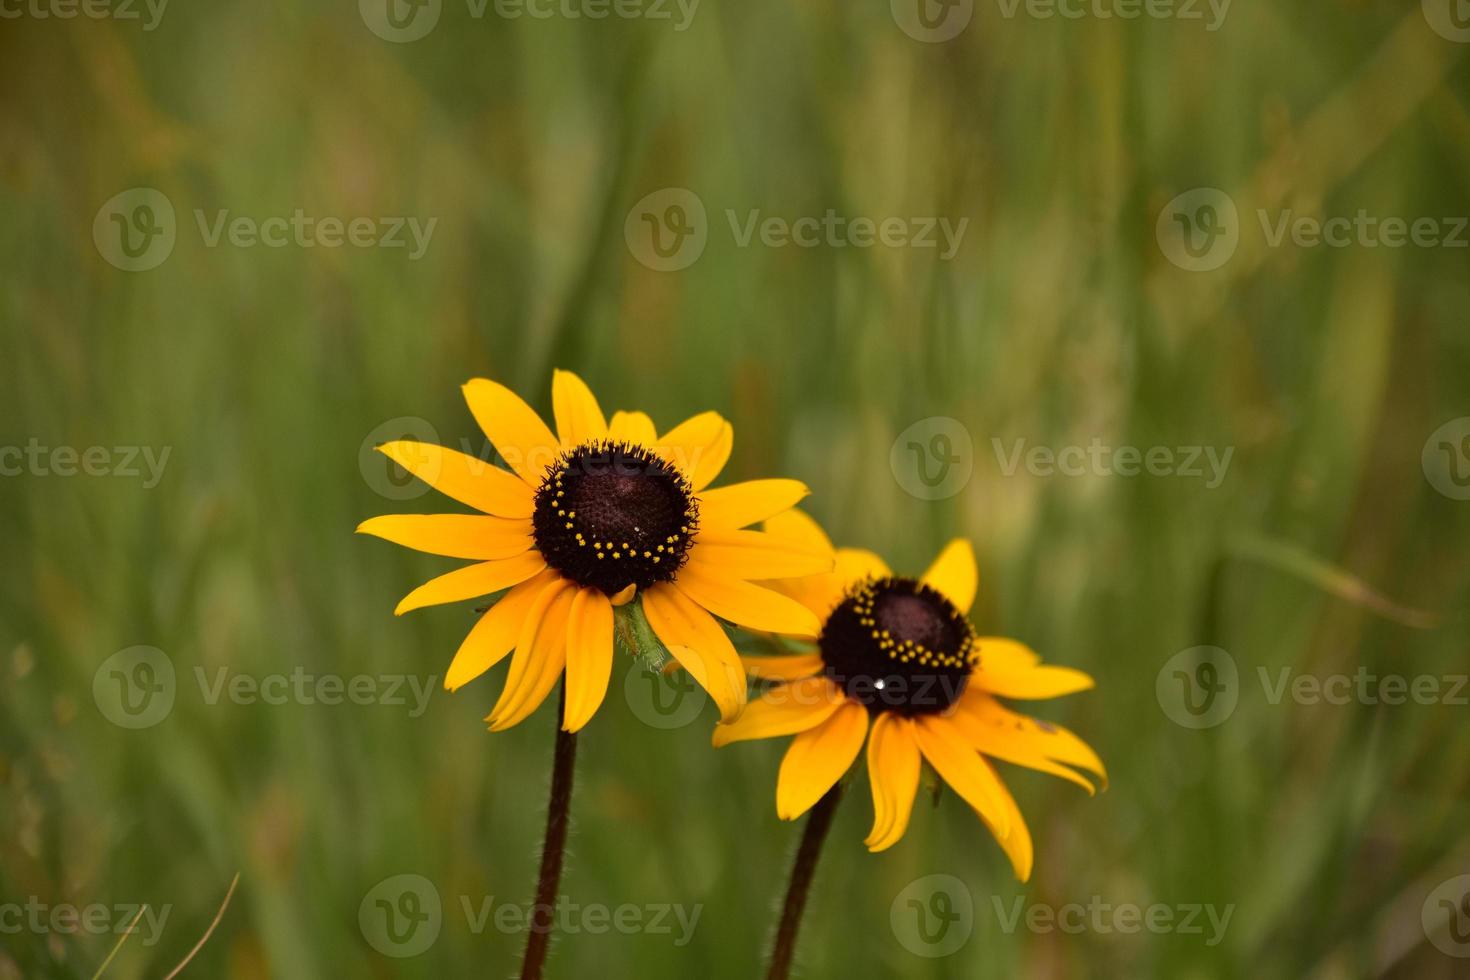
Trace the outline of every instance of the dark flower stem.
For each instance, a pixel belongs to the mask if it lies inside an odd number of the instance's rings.
[[[560,688],[552,779],[545,835],[535,900],[525,950],[521,975],[522,980],[541,980],[555,918],[555,910],[568,830],[570,802],[572,793],[576,744],[576,735],[562,729],[566,697],[564,681]]]
[[[793,863],[781,918],[770,961],[768,980],[787,980],[795,951],[798,930],[821,849],[829,831],[842,790],[840,782],[832,787],[811,810],[806,821],[802,838]]]

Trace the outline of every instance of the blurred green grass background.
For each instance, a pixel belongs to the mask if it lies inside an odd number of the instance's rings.
[[[923,45],[899,30],[886,4],[703,2],[686,32],[655,21],[473,18],[452,2],[428,38],[394,45],[371,34],[351,3],[170,5],[159,24],[24,17],[1,24],[0,445],[169,447],[164,478],[0,477],[0,901],[171,907],[161,940],[125,943],[107,977],[161,977],[189,953],[239,871],[233,904],[185,977],[512,976],[523,936],[468,929],[458,900],[529,901],[542,827],[554,708],[499,737],[483,730],[504,669],[413,716],[396,706],[207,704],[193,673],[443,676],[473,603],[392,618],[398,597],[451,564],[352,535],[368,515],[440,509],[435,496],[385,501],[359,467],[359,447],[385,421],[421,417],[450,445],[481,444],[457,387],[472,375],[506,381],[546,412],[552,366],[581,372],[608,407],[646,408],[662,426],[712,407],[736,424],[735,454],[724,480],[788,474],[813,486],[809,508],[841,542],[873,547],[913,573],[951,536],[974,539],[982,571],[976,623],[1096,676],[1098,690],[1033,708],[1087,737],[1110,765],[1111,789],[1094,799],[1039,773],[1005,769],[1038,842],[1035,878],[1019,886],[984,828],[953,795],[918,807],[906,839],[881,857],[861,848],[871,807],[860,776],[839,813],[802,932],[803,976],[1451,977],[1460,965],[1427,942],[1418,915],[1429,888],[1470,868],[1470,735],[1464,706],[1268,704],[1254,672],[1465,674],[1470,506],[1435,492],[1419,467],[1428,434],[1470,410],[1470,281],[1463,249],[1263,248],[1253,209],[1437,217],[1470,214],[1470,78],[1462,48],[1430,32],[1414,3],[1236,4],[1218,32],[1187,21],[1007,18],[985,3],[955,41]],[[652,933],[558,938],[551,976],[758,976],[797,831],[773,816],[779,740],[711,751],[712,710],[674,732],[648,727],[628,708],[619,676],[581,748],[565,894],[577,903],[703,905],[689,945]],[[429,251],[205,247],[192,214],[290,215],[438,217]],[[737,247],[723,212],[792,216],[968,217],[964,244],[950,262],[925,249]],[[1005,475],[990,442],[1085,446],[1096,436],[1111,445],[1234,447],[1226,480]],[[1057,907],[1076,902],[1235,906],[1225,936],[1004,930],[991,899]],[[1242,248],[1213,274],[1176,269],[1154,241],[1155,217],[1170,198],[1197,185],[1226,188],[1241,207]],[[1159,708],[1154,679],[1169,656],[1202,643],[1229,649],[1247,682],[1233,718],[1205,732],[1181,729]],[[127,274],[102,261],[90,233],[99,206],[136,185],[160,189],[178,210],[178,244],[162,267]],[[709,247],[687,270],[655,273],[629,254],[622,223],[635,201],[666,186],[693,189],[710,211]],[[889,928],[890,903],[912,879],[939,871],[962,878],[975,898],[974,936],[953,957],[916,958]],[[93,675],[110,655],[139,643],[165,650],[179,674],[179,698],[164,722],[135,732],[111,725],[93,704]],[[358,906],[377,882],[407,872],[433,881],[446,906],[442,935],[418,958],[388,959],[364,940]],[[958,418],[974,439],[973,475],[959,495],[933,502],[907,494],[888,466],[897,433],[936,415]],[[92,977],[114,935],[0,934],[0,977]],[[1413,629],[1258,556],[1261,541],[1320,559],[1435,618]]]

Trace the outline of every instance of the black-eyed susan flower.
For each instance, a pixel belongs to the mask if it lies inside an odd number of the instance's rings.
[[[908,826],[924,760],[988,825],[1023,882],[1030,877],[1034,845],[1021,813],[990,760],[999,760],[1059,776],[1094,792],[1092,783],[1079,769],[1106,778],[1101,760],[1085,742],[1060,726],[1019,715],[1003,704],[1004,699],[1046,699],[1092,688],[1092,678],[1076,669],[1043,665],[1037,655],[1016,640],[978,635],[967,617],[978,585],[976,566],[970,543],[955,539],[918,580],[894,575],[879,556],[861,549],[836,549],[834,571],[778,584],[820,618],[823,627],[813,648],[790,656],[743,657],[747,671],[776,685],[750,704],[738,721],[717,725],[712,739],[716,746],[746,740],[795,735],[780,765],[775,796],[778,817],[792,821],[816,805],[846,774],[864,748],[875,813],[867,847],[879,852],[899,841]],[[829,539],[811,519],[796,510],[766,521],[766,530],[809,551],[833,550]]]
[[[396,613],[505,592],[471,629],[449,666],[444,686],[455,691],[513,653],[503,692],[487,719],[492,730],[508,729],[533,713],[565,674],[564,729],[573,733],[587,724],[605,697],[614,651],[614,607],[639,597],[649,625],[679,664],[710,694],[725,721],[734,719],[745,705],[746,685],[735,648],[715,617],[755,630],[814,637],[820,625],[806,605],[754,582],[829,570],[831,553],[746,528],[791,506],[808,492],[798,481],[772,478],[710,489],[732,452],[733,427],[715,411],[694,416],[660,435],[645,413],[619,411],[608,421],[587,385],[569,371],[555,371],[552,388],[556,433],[517,394],[492,380],[474,379],[462,389],[472,414],[509,469],[448,448],[419,442],[392,442],[378,449],[442,493],[481,512],[477,514],[392,515],[367,520],[357,530],[424,552],[474,561],[417,587],[399,603]]]

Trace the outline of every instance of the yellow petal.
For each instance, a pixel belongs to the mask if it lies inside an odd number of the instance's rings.
[[[546,568],[544,558],[535,550],[507,559],[483,562],[464,567],[433,579],[408,594],[395,608],[395,615],[401,615],[414,609],[488,595],[521,583]]]
[[[787,479],[765,479],[742,482],[705,491],[699,495],[699,518],[701,528],[706,531],[733,530],[764,520],[789,509],[810,493],[809,489],[799,481]]]
[[[890,575],[887,565],[874,553],[862,549],[842,548],[835,552],[835,567],[832,572],[769,582],[769,586],[795,599],[813,611],[824,622],[855,584],[866,580],[886,577]]]
[[[566,637],[568,613],[577,588],[567,580],[558,579],[543,587],[527,613],[502,693],[487,719],[492,731],[500,731],[519,723],[535,711],[551,691],[566,662]]]
[[[609,598],[612,606],[617,607],[625,605],[631,601],[635,597],[637,590],[636,583],[630,583]]]
[[[907,829],[919,782],[921,758],[912,720],[890,713],[882,713],[873,723],[868,742],[867,761],[875,814],[873,826],[864,842],[872,853],[885,850],[901,839]]]
[[[675,584],[686,596],[721,618],[750,629],[810,638],[814,638],[820,633],[820,623],[811,611],[796,601],[779,593],[721,573],[719,569],[690,561],[678,574]]]
[[[1059,777],[1080,786],[1091,796],[1096,792],[1090,781],[1075,771],[1050,759],[1035,739],[1028,738],[1024,732],[1013,732],[993,723],[989,723],[964,707],[965,698],[949,716],[971,746],[984,755]]]
[[[980,636],[977,640],[977,649],[983,651],[983,658],[990,664],[1001,666],[1012,670],[1041,664],[1041,657],[1026,645],[1016,640],[1004,637]]]
[[[519,396],[501,384],[477,377],[464,385],[463,390],[468,405],[478,424],[510,467],[532,488],[539,487],[546,468],[556,461],[561,452],[560,443],[537,413]]]
[[[566,699],[563,727],[568,732],[577,732],[591,719],[603,701],[609,681],[613,654],[613,609],[609,599],[595,587],[578,590],[570,609],[567,634]]]
[[[446,689],[453,691],[481,675],[505,657],[514,647],[531,604],[543,586],[559,576],[553,569],[545,569],[539,574],[515,586],[483,615],[465,638],[450,665],[444,681]]]
[[[961,613],[968,613],[973,601],[977,586],[977,569],[972,545],[966,539],[954,539],[949,543],[922,577],[922,581],[947,597]]]
[[[635,446],[652,447],[657,440],[656,429],[650,417],[642,412],[616,411],[613,416],[609,426],[609,438],[615,441],[629,443]]]
[[[1009,659],[1004,653],[993,658],[988,656],[986,647],[981,644],[979,662],[971,676],[971,682],[978,688],[1003,697],[1032,700],[1053,698],[1090,689],[1096,685],[1093,679],[1084,672],[1067,667],[1017,663],[1012,655]]]
[[[696,456],[693,470],[690,477],[693,490],[699,492],[708,487],[722,472],[731,455],[733,447],[733,428],[727,421],[722,427],[714,442],[706,446],[703,451]]]
[[[595,397],[586,384],[576,375],[569,371],[555,370],[553,377],[553,408],[558,432],[563,447],[570,448],[589,442],[605,440],[608,434],[608,425]]]
[[[969,744],[962,733],[947,719],[935,715],[921,716],[916,722],[915,732],[920,750],[939,775],[956,793],[990,822],[999,838],[1009,833],[1009,812],[1001,795],[998,777]]]
[[[1083,779],[1074,773],[1070,776],[1046,767],[1044,763],[1061,763],[1095,773],[1106,786],[1107,774],[1102,761],[1088,744],[1066,728],[1017,713],[1004,706],[993,697],[976,689],[968,687],[956,706],[954,719],[974,747],[984,753],[1009,762],[1052,773],[1077,782]]]
[[[534,493],[516,475],[476,457],[434,444],[411,441],[395,441],[378,446],[377,450],[443,494],[486,513],[508,518],[529,518],[534,512]]]
[[[746,704],[747,686],[737,653],[725,632],[706,611],[667,583],[661,583],[643,591],[643,609],[651,627],[673,657],[710,696],[720,711],[722,721],[728,722],[739,716]]]
[[[762,584],[793,599],[807,608],[816,616],[819,622],[824,622],[845,595],[845,588],[831,572],[794,579],[773,580]]]
[[[748,704],[739,719],[731,723],[716,725],[711,743],[718,748],[735,742],[790,735],[805,731],[825,721],[847,700],[841,690],[823,676],[815,676],[776,687]]]
[[[357,532],[368,534],[423,552],[450,557],[481,560],[510,558],[528,550],[533,546],[531,521],[527,519],[514,520],[482,515],[445,514],[441,515],[387,515],[366,520],[358,526]]]
[[[692,417],[658,438],[656,451],[688,476],[695,491],[700,491],[716,477],[728,459],[733,445],[733,430],[719,413],[709,411]]]
[[[805,576],[831,571],[835,560],[830,552],[813,552],[758,531],[746,530],[702,531],[695,538],[689,556],[690,563],[709,567],[712,572],[749,580],[773,579]]]
[[[1033,842],[1025,821],[1014,799],[992,767],[982,759],[982,763],[989,772],[994,781],[1006,813],[1009,832],[1005,834],[999,832],[996,825],[982,812],[976,811],[988,825],[1012,864],[1017,879],[1022,882],[1028,881],[1032,871],[1034,854]]]
[[[868,711],[861,705],[849,700],[821,725],[801,733],[792,741],[780,766],[777,788],[777,815],[782,820],[794,820],[811,808],[848,770],[861,751],[868,727]]]
[[[814,550],[825,549],[834,550],[831,540],[816,521],[804,512],[796,509],[792,509],[766,519],[764,528],[767,532],[790,542],[806,545]]]
[[[766,680],[795,680],[816,675],[823,671],[824,663],[819,653],[815,653],[785,656],[742,656],[741,660],[746,672],[752,676]]]
[[[888,565],[879,555],[866,549],[850,548],[837,549],[834,572],[849,586],[867,580],[891,577],[892,573]]]

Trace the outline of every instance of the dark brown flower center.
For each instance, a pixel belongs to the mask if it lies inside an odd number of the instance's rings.
[[[873,713],[891,711],[910,716],[944,711],[959,697],[978,658],[975,634],[966,617],[940,592],[912,579],[892,577],[866,581],[849,593],[828,618],[819,640],[826,675]]]
[[[631,584],[641,589],[672,579],[685,560],[698,520],[698,506],[687,478],[676,468],[646,448],[606,441],[587,444],[566,452],[548,472],[536,494],[533,519],[535,543],[549,565],[574,582],[614,595]]]

